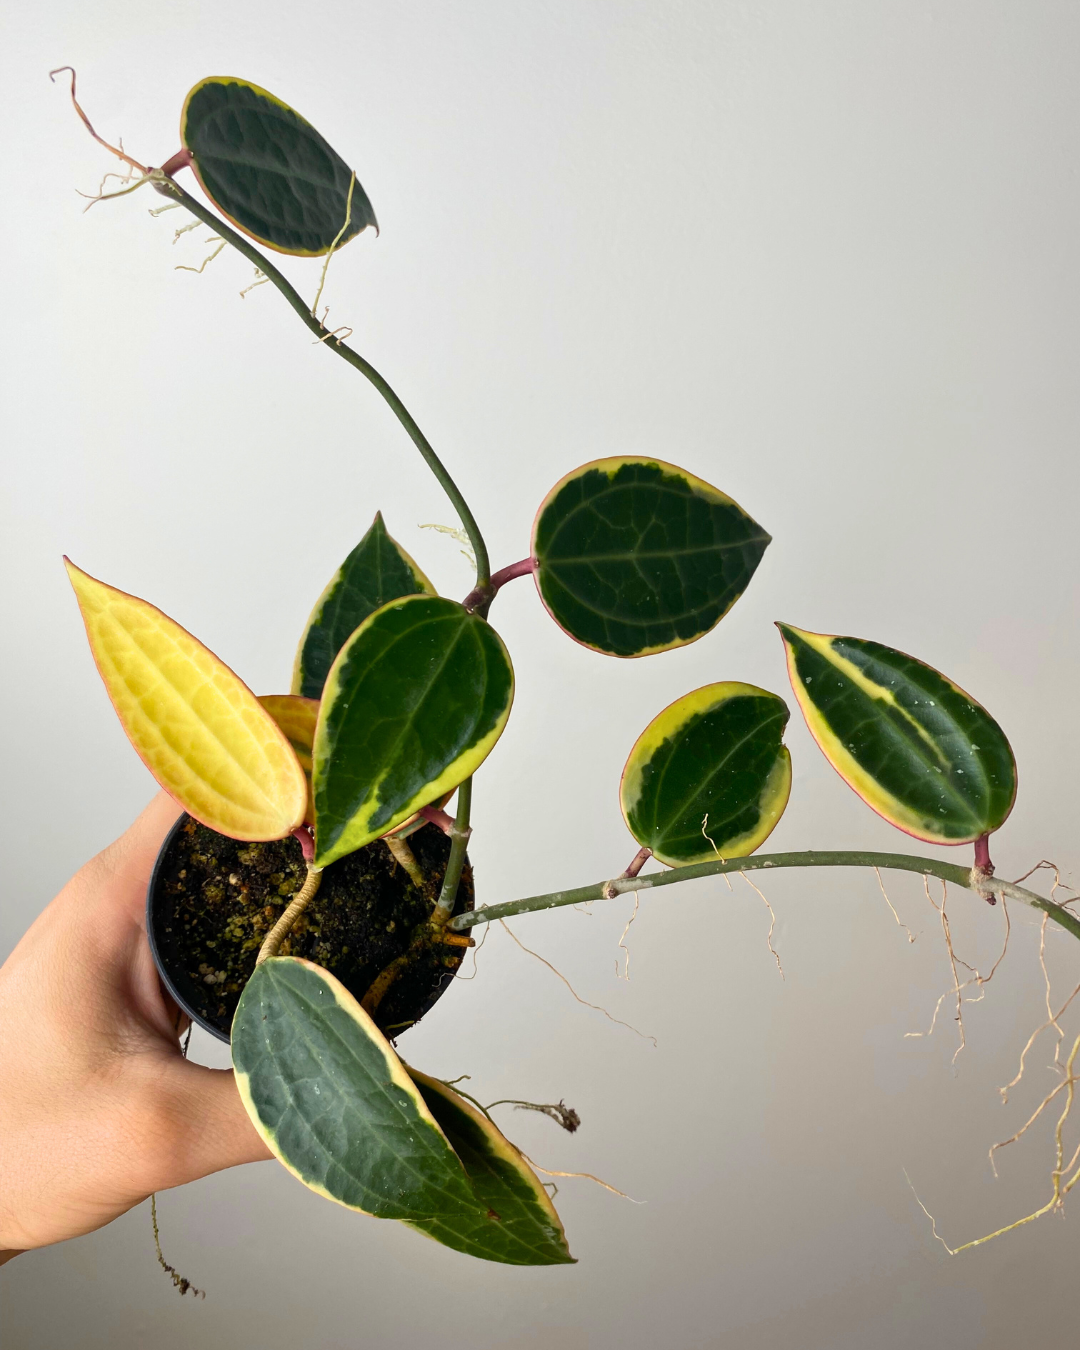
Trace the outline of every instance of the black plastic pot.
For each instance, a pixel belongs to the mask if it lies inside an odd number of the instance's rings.
[[[254,967],[255,949],[242,955],[236,942],[230,952],[236,976],[216,1007],[209,1007],[207,989],[200,986],[197,957],[206,942],[223,947],[229,940],[226,929],[235,911],[226,892],[231,884],[245,890],[266,870],[237,860],[237,852],[256,853],[259,849],[296,850],[291,866],[301,866],[298,842],[288,840],[265,846],[237,844],[182,815],[165,838],[148,884],[146,925],[151,952],[163,984],[186,1017],[218,1039],[228,1043],[232,1012],[240,990]],[[430,880],[427,891],[417,890],[380,840],[326,868],[319,891],[291,941],[293,954],[310,958],[333,972],[357,999],[362,999],[377,973],[406,950],[433,903],[449,851],[449,840],[434,826],[426,826],[409,840]],[[459,946],[423,948],[394,984],[372,1016],[385,1033],[396,1038],[423,1017],[451,984],[464,952]],[[189,856],[205,863],[211,849],[224,860],[208,859],[221,874],[190,895],[197,882],[186,880]],[[466,863],[455,912],[473,908],[472,874]],[[324,927],[341,927],[347,939],[336,949],[321,935],[320,914],[329,915]],[[215,906],[199,902],[208,884],[224,894]],[[279,913],[289,896],[270,896]],[[272,923],[269,907],[259,923]]]

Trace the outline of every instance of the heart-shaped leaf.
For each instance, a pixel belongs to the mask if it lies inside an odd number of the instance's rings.
[[[420,1094],[382,1033],[340,982],[320,967],[296,957],[270,958],[258,966],[242,993],[231,1028],[232,1057],[240,1096],[257,1131],[277,1158],[310,1189],[351,1209],[390,1219],[429,1220],[434,1216],[480,1217],[479,1206],[463,1167]]]
[[[314,807],[311,795],[312,747],[319,708],[319,700],[291,695],[269,695],[259,697],[259,702],[271,715],[288,740],[306,777],[308,786],[308,800],[304,823],[311,826],[314,822]]]
[[[625,457],[597,460],[574,471],[553,487],[537,514],[533,537],[536,582],[543,602],[558,624],[574,639],[592,649],[620,657],[637,657],[663,651],[697,640],[715,626],[745,590],[771,537],[729,497],[680,468],[657,460]]]
[[[634,838],[664,863],[674,866],[704,861],[719,855],[725,858],[746,856],[760,846],[772,831],[786,807],[791,785],[790,755],[781,740],[790,712],[782,699],[764,689],[737,682],[721,682],[695,690],[670,705],[653,720],[635,743],[623,771],[620,795],[624,817]]]
[[[192,154],[192,167],[206,195],[229,221],[259,242],[276,251],[301,256],[322,256],[337,244],[339,248],[368,226],[378,227],[370,201],[349,167],[311,125],[283,102],[253,83],[232,77],[210,77],[197,83],[188,94],[181,115],[181,143]]]
[[[514,688],[513,669],[502,641],[486,622],[454,601],[420,594],[389,602],[364,621],[340,651],[327,678],[315,737],[313,785],[316,815],[316,862],[323,866],[388,832],[471,776],[493,747],[508,719]]]
[[[810,730],[830,763],[867,804],[901,830],[927,842],[961,845],[999,828],[1011,811],[1016,791],[1016,768],[1011,748],[999,725],[977,702],[938,671],[908,655],[872,641],[806,632],[780,623],[792,686]]]
[[[196,820],[235,839],[255,841],[283,838],[303,821],[308,793],[304,773],[291,746],[273,718],[236,674],[182,627],[152,605],[93,578],[65,559],[97,666],[126,734],[154,777]]]
[[[440,1081],[405,1066],[426,1103],[462,1163],[482,1207],[471,1215],[441,1215],[427,1219],[408,1221],[410,1226],[467,1255],[514,1265],[547,1265],[573,1263],[562,1224],[543,1185],[516,1149],[486,1117]]]
[[[435,589],[411,558],[387,532],[381,514],[377,513],[373,524],[330,581],[313,610],[298,648],[293,677],[293,693],[317,699],[321,697],[327,674],[342,646],[364,619],[388,601],[413,594],[435,594]]]

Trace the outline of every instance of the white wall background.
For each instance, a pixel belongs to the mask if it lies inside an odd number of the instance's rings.
[[[144,192],[81,215],[80,199],[110,167],[45,72],[69,61],[98,128],[153,164],[174,152],[183,94],[211,72],[253,78],[299,108],[358,169],[384,230],[352,245],[330,269],[330,313],[400,390],[474,502],[498,566],[523,555],[535,505],[557,477],[586,459],[624,451],[660,454],[717,483],[776,537],[750,590],[714,635],[650,662],[614,662],[579,649],[549,623],[527,582],[508,589],[492,612],[516,659],[520,693],[508,733],[479,778],[474,858],[485,901],[611,876],[635,850],[617,814],[617,771],[642,725],[681,692],[719,678],[787,687],[773,619],[880,639],[936,663],[996,713],[1015,743],[1022,791],[995,853],[1005,876],[1047,857],[1076,869],[1078,154],[1080,9],[1047,0],[533,0],[366,0],[357,4],[50,0],[6,9],[4,46],[3,512],[4,954],[73,869],[125,827],[152,791],[97,682],[59,554],[156,603],[195,631],[259,690],[283,689],[308,607],[376,510],[446,592],[465,593],[469,575],[452,542],[416,526],[453,517],[400,430],[357,374],[316,348],[271,287],[238,299],[251,268],[224,254],[200,276],[172,269],[209,251]],[[741,880],[670,889],[645,898],[630,937],[630,984],[614,976],[629,899],[517,920],[518,936],[560,967],[582,996],[657,1038],[659,1048],[587,1009],[497,929],[480,954],[478,979],[458,985],[402,1049],[428,1072],[471,1075],[478,1096],[570,1101],[586,1122],[573,1140],[541,1118],[508,1115],[507,1131],[546,1167],[596,1172],[646,1204],[633,1206],[584,1181],[564,1181],[558,1199],[579,1265],[549,1272],[485,1266],[320,1201],[272,1164],[210,1179],[161,1199],[166,1254],[210,1295],[182,1301],[156,1267],[145,1206],[91,1237],[20,1258],[0,1274],[5,1348],[166,1349],[220,1343],[266,1349],[628,1347],[997,1347],[1066,1344],[1075,1331],[1076,1226],[1050,1218],[954,1260],[934,1240],[903,1170],[954,1244],[1041,1205],[1049,1192],[1050,1130],[1008,1150],[994,1182],[986,1147],[1015,1130],[1051,1083],[1047,1042],[1008,1109],[996,1095],[1044,1012],[1037,925],[1015,913],[1012,948],[981,1003],[966,1009],[968,1048],[951,1067],[957,1031],[947,1003],[932,1039],[912,1039],[951,980],[937,922],[917,879],[889,878],[889,895],[919,940],[909,946],[869,874],[770,875],[785,982],[768,955],[763,905]],[[903,841],[844,788],[794,722],[795,790],[775,847],[898,847]],[[960,955],[989,967],[1002,918],[963,892],[949,899]],[[1062,996],[1080,979],[1077,947],[1051,933],[1048,961]],[[286,264],[308,294],[317,264]]]

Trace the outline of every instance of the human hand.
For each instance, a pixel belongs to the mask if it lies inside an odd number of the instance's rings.
[[[33,924],[0,970],[0,1263],[14,1253],[94,1231],[159,1190],[175,1187],[230,1166],[271,1157],[247,1117],[230,1071],[192,1065],[180,1052],[177,1009],[161,988],[146,936],[144,913],[147,882],[161,843],[179,808],[161,793],[123,836],[84,866]]]

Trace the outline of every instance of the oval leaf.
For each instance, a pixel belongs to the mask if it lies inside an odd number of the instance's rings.
[[[276,251],[299,256],[318,256],[340,247],[368,226],[378,227],[370,201],[349,167],[309,123],[282,101],[253,83],[231,77],[210,77],[197,83],[188,94],[181,115],[181,144],[191,152],[193,170],[207,196],[230,222],[259,242]]]
[[[705,861],[718,855],[725,858],[746,856],[760,846],[772,831],[787,805],[791,783],[790,755],[781,740],[790,712],[782,699],[762,689],[738,682],[721,682],[691,692],[668,707],[651,722],[633,747],[623,772],[620,793],[623,815],[634,838],[663,863],[673,866]]]
[[[259,696],[259,702],[271,715],[288,740],[305,775],[308,788],[308,799],[304,823],[311,826],[314,821],[314,808],[311,794],[312,748],[319,707],[319,700],[291,695]]]
[[[312,963],[295,957],[276,957],[257,967],[241,996],[232,1025],[232,1056],[238,1089],[255,1128],[278,1159],[310,1189],[349,1208],[389,1219],[426,1219],[444,1215],[477,1217],[478,1205],[460,1161],[388,1042],[359,1004],[332,975]]]
[[[459,1252],[484,1259],[515,1265],[547,1265],[573,1263],[561,1222],[543,1185],[518,1151],[485,1116],[441,1082],[406,1065],[406,1069],[463,1165],[482,1208],[471,1215],[442,1215],[423,1220],[410,1220],[409,1225]]]
[[[536,582],[544,604],[561,628],[584,646],[618,657],[637,657],[667,650],[699,639],[719,622],[746,588],[771,537],[729,497],[685,471],[662,461],[626,457],[597,460],[576,470],[558,483],[542,504],[534,525],[533,548]]]
[[[316,815],[316,862],[323,866],[388,832],[470,776],[490,752],[508,720],[515,682],[510,659],[500,638],[486,622],[453,600],[414,595],[388,603],[364,621],[341,650],[327,678],[315,739],[313,784]]]
[[[1016,769],[1012,751],[1000,727],[983,708],[937,670],[905,654],[875,642],[849,637],[817,634],[778,624],[785,643],[791,683],[810,730],[830,763],[869,806],[901,830],[927,842],[961,845],[999,828],[1011,810],[1016,790]]]
[[[298,648],[292,682],[293,692],[313,699],[320,699],[328,672],[342,646],[364,619],[388,601],[413,594],[435,594],[435,589],[411,558],[387,532],[380,512],[373,524],[330,581],[313,610]]]
[[[65,560],[98,669],[128,738],[160,785],[178,801],[190,815],[211,828],[238,840],[259,841],[285,837],[303,821],[308,796],[305,777],[294,752],[273,718],[236,674],[182,627],[149,603],[98,581]]]

